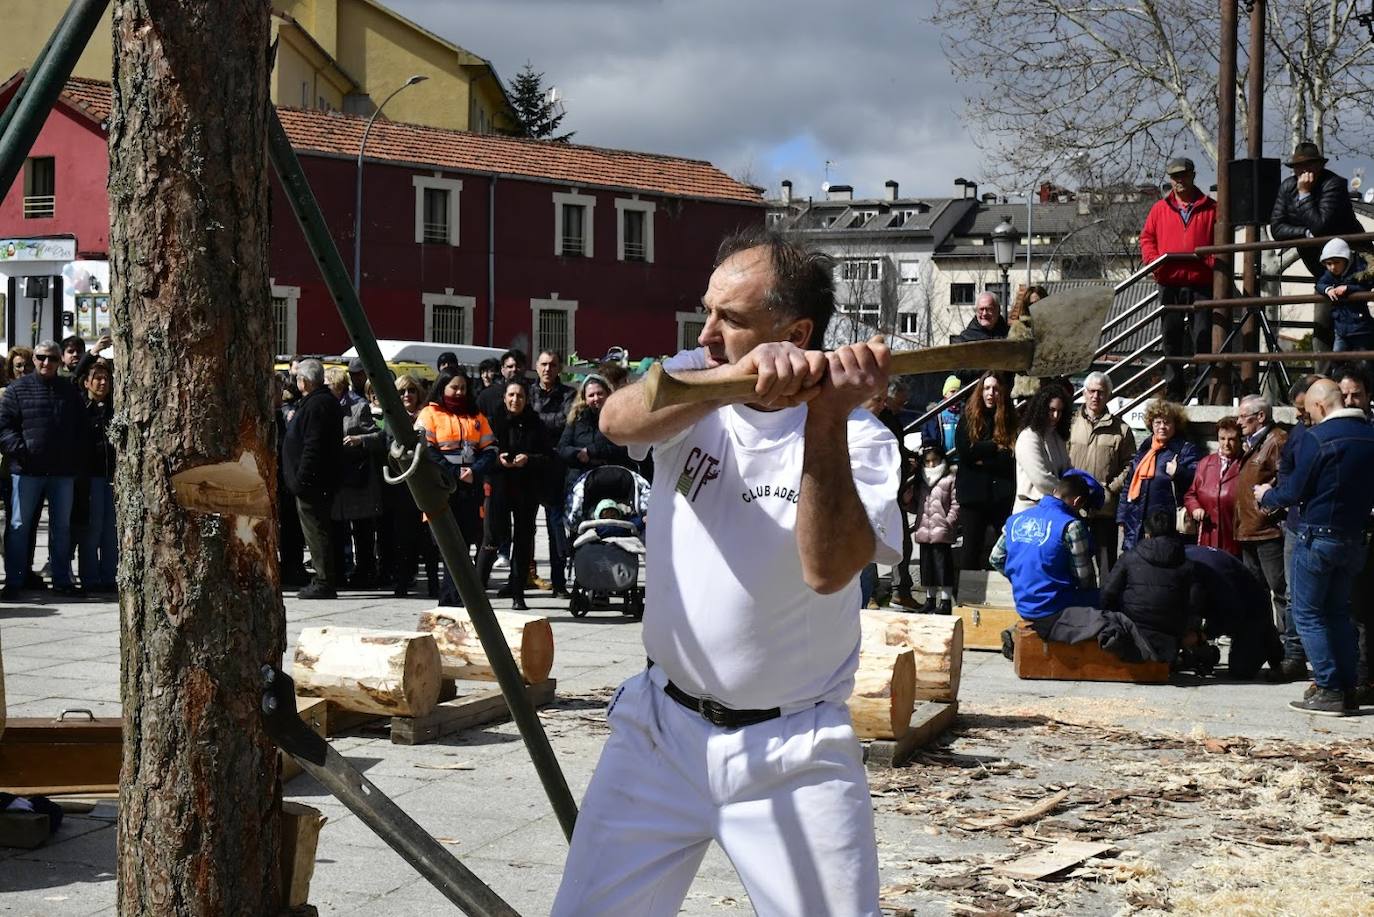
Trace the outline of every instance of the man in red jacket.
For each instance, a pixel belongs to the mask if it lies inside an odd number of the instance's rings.
[[[1147,264],[1166,253],[1192,253],[1197,247],[1214,244],[1215,202],[1195,185],[1195,169],[1191,158],[1179,157],[1167,162],[1166,171],[1172,187],[1171,192],[1154,204],[1139,235],[1142,260]],[[1158,266],[1154,272],[1162,305],[1185,304],[1211,298],[1213,278],[1211,257],[1201,259],[1170,261]],[[1165,312],[1161,320],[1165,356],[1180,356],[1211,352],[1212,317],[1209,311],[1196,312]],[[1186,374],[1183,366],[1171,366],[1167,371],[1169,400],[1180,401],[1186,392]]]

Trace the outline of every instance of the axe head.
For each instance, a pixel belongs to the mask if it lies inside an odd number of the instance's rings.
[[[1103,327],[1114,298],[1114,291],[1109,285],[1067,289],[1057,292],[1033,304],[1031,317],[1022,321],[1028,326],[1035,343],[1031,363],[1026,375],[1033,377],[1069,376],[1086,371],[1091,365],[1101,337]],[[1017,337],[1020,330],[1014,327],[1010,337]]]

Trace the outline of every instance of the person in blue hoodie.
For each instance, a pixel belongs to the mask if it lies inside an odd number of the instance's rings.
[[[1350,245],[1338,237],[1325,244],[1321,253],[1321,262],[1326,271],[1316,280],[1316,292],[1332,301],[1332,318],[1335,351],[1357,351],[1374,349],[1374,319],[1369,312],[1369,303],[1350,301],[1353,294],[1369,292],[1374,287],[1374,271],[1369,271],[1364,260],[1353,256]]]

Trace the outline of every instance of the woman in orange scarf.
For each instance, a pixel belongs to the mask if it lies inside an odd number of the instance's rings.
[[[1139,449],[1129,472],[1130,483],[1125,498],[1118,504],[1117,519],[1123,538],[1123,551],[1130,550],[1139,539],[1144,521],[1150,514],[1160,511],[1174,513],[1191,484],[1202,452],[1182,434],[1188,423],[1184,409],[1179,404],[1157,399],[1147,407],[1144,418],[1152,436]]]

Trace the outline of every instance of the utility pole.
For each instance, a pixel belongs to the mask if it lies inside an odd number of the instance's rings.
[[[110,250],[118,412],[110,432],[116,438],[124,737],[118,829],[118,900],[121,917],[215,914],[278,917],[281,910],[279,757],[259,714],[262,666],[280,664],[285,646],[285,617],[278,583],[271,315],[268,273],[269,0],[115,0],[113,102],[109,125]]]

